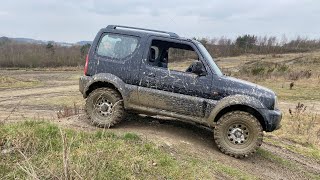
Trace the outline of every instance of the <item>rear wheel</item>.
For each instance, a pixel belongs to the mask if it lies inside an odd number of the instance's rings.
[[[240,111],[234,111],[226,114],[221,117],[217,123],[214,132],[214,138],[216,143],[218,147],[222,152],[226,154],[237,158],[241,158],[246,157],[251,154],[255,153],[258,147],[261,146],[263,138],[263,131],[260,123],[254,116],[249,113]]]
[[[125,114],[123,105],[123,101],[120,94],[115,90],[111,88],[98,88],[91,92],[88,97],[86,101],[85,110],[89,120],[93,124],[99,127],[108,128],[109,128],[120,122],[124,117]]]

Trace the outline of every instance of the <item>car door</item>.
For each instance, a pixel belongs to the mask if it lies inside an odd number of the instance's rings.
[[[161,66],[157,66],[158,62],[150,62],[150,54],[146,52],[146,57],[141,65],[140,84],[138,91],[139,101],[141,105],[152,108],[169,112],[200,117],[204,118],[207,104],[206,99],[210,97],[212,73],[204,64],[206,75],[198,75],[193,73],[174,70]],[[199,57],[200,62],[202,62],[202,58],[199,52],[193,43],[189,41],[178,40],[167,38],[151,37],[149,41],[149,47],[152,47],[153,43],[155,40],[163,42],[164,49],[159,49],[159,59],[163,55],[163,51],[171,44],[178,47],[179,46],[192,49]]]

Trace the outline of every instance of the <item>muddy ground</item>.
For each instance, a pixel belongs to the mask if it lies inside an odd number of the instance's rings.
[[[150,140],[161,146],[168,149],[173,152],[177,149],[183,148],[195,156],[200,158],[216,160],[232,167],[236,168],[263,179],[309,179],[320,173],[320,163],[315,160],[287,150],[273,144],[264,143],[261,148],[262,152],[266,152],[276,158],[269,158],[259,153],[245,159],[236,159],[225,155],[220,152],[216,146],[213,140],[212,132],[195,126],[157,117],[152,117],[136,116],[128,119],[109,131],[113,131],[118,133],[127,132],[133,132],[138,134],[143,138]],[[78,71],[44,71],[0,70],[0,76],[9,76],[22,81],[26,80],[38,82],[33,85],[28,87],[17,86],[13,88],[0,86],[0,120],[4,120],[7,122],[13,122],[30,119],[39,119],[50,120],[63,126],[87,130],[96,130],[96,128],[90,125],[83,114],[82,108],[84,101],[78,89],[78,78],[82,72]],[[79,110],[80,114],[70,116],[58,119],[59,111],[63,114],[66,107]],[[266,136],[280,143],[292,143],[267,134]],[[294,104],[287,102],[280,102],[280,108],[286,109]]]

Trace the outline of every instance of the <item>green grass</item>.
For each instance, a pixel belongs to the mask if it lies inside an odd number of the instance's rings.
[[[26,179],[30,178],[49,179],[64,178],[67,173],[68,178],[85,179],[212,179],[215,175],[220,174],[235,179],[254,179],[256,178],[247,173],[212,160],[202,159],[198,157],[194,157],[186,152],[178,152],[174,155],[168,150],[163,149],[152,143],[142,139],[134,133],[116,134],[106,130],[101,130],[94,132],[86,132],[69,129],[61,129],[56,125],[41,121],[28,121],[15,124],[5,124],[0,127],[0,143],[1,151],[10,149],[14,149],[9,153],[1,154],[0,165],[0,177],[7,179]],[[66,173],[64,166],[64,148],[66,149],[68,160]],[[62,138],[65,133],[66,143],[63,143]]]

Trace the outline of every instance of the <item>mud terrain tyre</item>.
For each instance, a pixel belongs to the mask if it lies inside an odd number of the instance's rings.
[[[123,101],[120,94],[115,90],[111,88],[98,88],[91,92],[87,98],[85,108],[86,114],[91,123],[96,126],[104,128],[109,128],[115,125],[121,121],[124,118],[125,114],[124,110]]]
[[[215,127],[214,132],[214,138],[217,145],[220,150],[224,153],[231,156],[238,158],[243,158],[255,153],[258,147],[261,146],[263,138],[263,130],[260,123],[254,116],[249,113],[241,111],[235,111],[224,114],[218,121]]]

